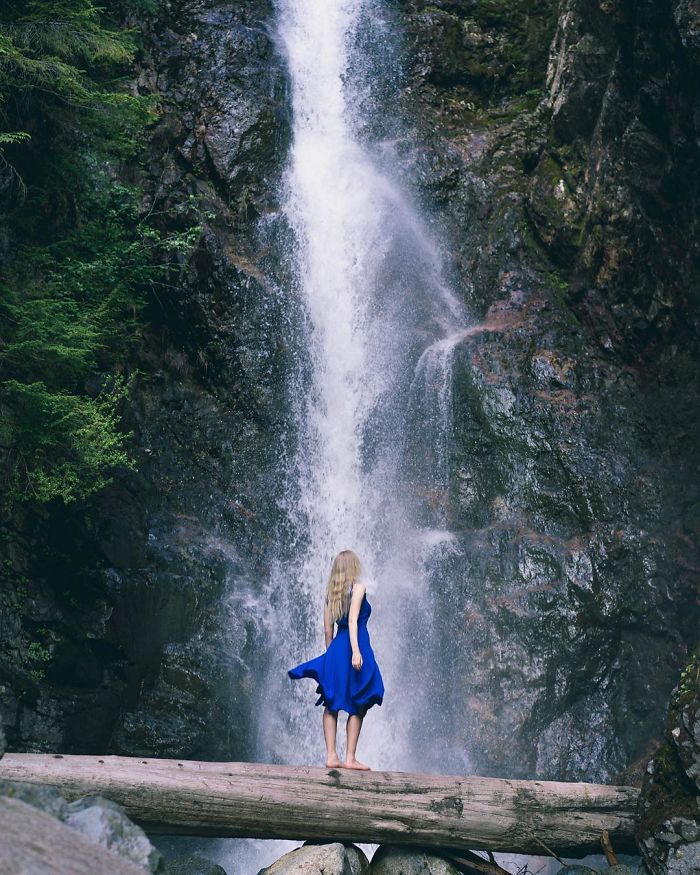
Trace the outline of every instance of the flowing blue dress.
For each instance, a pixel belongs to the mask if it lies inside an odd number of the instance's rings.
[[[337,621],[337,632],[325,653],[287,671],[291,679],[312,678],[318,682],[316,691],[320,696],[315,705],[324,704],[331,711],[345,710],[350,715],[363,714],[374,704],[382,705],[384,690],[383,680],[373,652],[367,627],[367,623],[372,608],[364,594],[358,617],[358,643],[362,658],[362,666],[358,671],[352,667],[352,654],[347,615]]]

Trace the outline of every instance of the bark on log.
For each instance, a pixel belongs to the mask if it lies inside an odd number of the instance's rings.
[[[457,851],[472,849],[541,854],[541,841],[562,855],[573,856],[599,851],[601,833],[607,830],[619,849],[633,851],[637,788],[580,783],[510,780],[473,776],[465,777],[275,765],[43,754],[7,754],[0,762],[0,778],[54,785],[69,799],[97,792],[124,805],[129,816],[149,831],[198,835],[395,843]]]

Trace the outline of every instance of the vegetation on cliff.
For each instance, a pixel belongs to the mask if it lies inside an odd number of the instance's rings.
[[[4,4],[0,19],[0,102],[3,131],[0,135],[0,180],[6,236],[2,241],[0,371],[2,418],[3,492],[7,500],[75,500],[103,487],[115,465],[130,465],[126,433],[120,429],[120,405],[128,388],[127,350],[138,339],[146,293],[166,281],[174,251],[187,246],[194,231],[166,236],[156,229],[152,212],[141,212],[142,194],[137,184],[124,185],[124,178],[138,178],[137,165],[145,147],[145,130],[157,113],[152,101],[130,93],[123,82],[137,54],[136,33],[117,24],[128,10],[112,3],[108,14],[88,0],[37,0]]]

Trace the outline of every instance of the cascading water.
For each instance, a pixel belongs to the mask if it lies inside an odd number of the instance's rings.
[[[319,763],[323,754],[319,709],[314,709],[312,682],[291,684],[285,669],[321,651],[323,644],[320,607],[331,560],[341,548],[354,548],[365,564],[375,611],[369,628],[388,690],[384,706],[373,709],[363,727],[362,752],[375,768],[427,768],[431,757],[418,754],[419,742],[434,736],[435,708],[426,706],[431,677],[430,595],[439,581],[439,556],[452,549],[444,514],[450,421],[450,361],[466,317],[443,279],[439,253],[409,197],[390,168],[390,147],[367,134],[373,127],[372,77],[382,70],[377,58],[393,56],[375,4],[360,0],[278,0],[278,33],[289,67],[293,116],[293,143],[282,197],[291,240],[287,254],[297,284],[289,291],[305,315],[306,360],[291,377],[298,429],[296,451],[288,466],[285,511],[292,535],[278,544],[270,586],[267,626],[274,639],[274,652],[261,706],[259,755],[262,760]],[[441,757],[442,768],[464,768],[464,761]]]
[[[321,764],[325,753],[312,681],[290,682],[285,670],[323,650],[321,603],[331,562],[338,550],[352,547],[363,560],[374,610],[369,630],[385,682],[385,703],[371,710],[363,726],[359,754],[375,768],[465,772],[466,752],[450,747],[449,714],[434,703],[435,691],[449,690],[449,662],[440,653],[440,635],[433,627],[434,599],[455,548],[446,513],[451,422],[451,364],[454,348],[463,334],[467,317],[443,278],[440,254],[406,189],[397,181],[403,170],[389,143],[376,135],[379,106],[373,99],[373,86],[382,84],[382,58],[392,58],[391,36],[375,0],[277,0],[277,25],[280,44],[288,62],[293,114],[293,142],[282,195],[287,243],[282,258],[294,280],[286,290],[291,314],[302,321],[303,353],[289,385],[296,421],[295,448],[286,464],[285,522],[276,538],[263,622],[268,639],[268,664],[258,711],[258,761]],[[253,870],[280,851],[247,845],[245,869]],[[446,742],[432,752],[436,736]]]

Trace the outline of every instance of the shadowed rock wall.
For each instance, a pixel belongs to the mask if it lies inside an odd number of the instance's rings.
[[[451,488],[441,497],[457,539],[449,587],[438,599],[442,632],[434,657],[451,668],[436,695],[448,705],[443,742],[470,750],[476,771],[520,777],[607,779],[647,755],[661,732],[668,697],[697,633],[698,499],[697,211],[698,13],[693,3],[494,0],[390,3],[387,12],[402,33],[406,76],[402,85],[403,153],[422,201],[440,234],[455,288],[470,308],[473,328],[456,350],[453,395],[454,426]],[[178,206],[184,221],[206,212],[201,239],[176,288],[165,288],[149,303],[150,330],[132,366],[141,370],[127,416],[140,465],[89,504],[69,510],[28,508],[7,524],[11,580],[0,594],[0,706],[10,748],[244,759],[252,753],[253,674],[265,648],[257,630],[254,602],[264,575],[266,536],[274,525],[279,484],[274,475],[280,434],[287,428],[283,378],[296,347],[294,328],[283,315],[260,219],[270,214],[289,139],[284,73],[267,28],[272,8],[263,0],[232,3],[170,3],[158,19],[143,24],[148,48],[138,71],[138,88],[163,93],[164,116],[154,133],[146,209]]]
[[[222,3],[167,3],[158,19],[142,23],[146,50],[137,71],[140,92],[162,94],[163,116],[154,132],[150,162],[144,180],[148,193],[144,211],[168,211],[169,222],[202,223],[201,238],[177,285],[157,289],[148,308],[149,328],[129,370],[139,370],[126,416],[139,472],[118,474],[113,485],[89,503],[73,507],[28,508],[6,523],[10,583],[0,591],[0,712],[11,748],[244,759],[251,754],[251,650],[256,634],[256,618],[245,606],[256,591],[264,558],[259,529],[273,521],[277,484],[269,476],[286,407],[281,375],[291,339],[283,334],[277,293],[255,264],[260,246],[251,230],[256,219],[275,204],[273,190],[287,146],[284,81],[265,26],[271,12],[268,2]]]
[[[439,694],[462,719],[446,723],[447,741],[470,749],[477,770],[505,775],[604,780],[648,755],[663,726],[666,702],[698,629],[698,425],[698,247],[696,229],[698,182],[697,10],[669,3],[599,3],[564,0],[551,18],[543,4],[486,2],[404,3],[412,81],[404,96],[422,146],[413,153],[424,200],[437,214],[456,276],[473,314],[474,328],[457,349],[454,391],[454,473],[447,502],[459,539],[451,592],[441,594],[445,643],[435,651],[458,662]],[[541,43],[552,26],[548,67],[539,66]],[[625,780],[639,779],[633,766]]]

